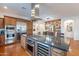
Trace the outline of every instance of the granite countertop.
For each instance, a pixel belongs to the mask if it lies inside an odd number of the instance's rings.
[[[54,38],[53,36],[45,35],[40,35],[42,36],[36,35],[31,35],[33,36],[29,36],[29,38],[33,39],[33,40],[41,42],[51,46],[52,47],[60,49],[64,51],[68,51],[68,45],[64,43],[59,45],[60,44],[55,44],[54,40],[53,42]]]

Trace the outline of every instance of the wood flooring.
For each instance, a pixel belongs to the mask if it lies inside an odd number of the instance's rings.
[[[32,56],[26,51],[28,50],[24,50],[21,46],[20,43],[15,43],[10,45],[4,46],[0,46],[0,56]]]

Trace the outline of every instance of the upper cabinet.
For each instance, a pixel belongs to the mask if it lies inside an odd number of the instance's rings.
[[[4,26],[4,21],[2,17],[0,20],[0,28],[3,28]]]
[[[5,21],[4,19],[5,25],[16,25],[16,18],[6,16],[4,17]]]

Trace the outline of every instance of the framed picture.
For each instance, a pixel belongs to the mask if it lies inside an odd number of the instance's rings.
[[[67,30],[68,32],[72,32],[73,30],[73,23],[71,22],[72,23],[67,23]]]

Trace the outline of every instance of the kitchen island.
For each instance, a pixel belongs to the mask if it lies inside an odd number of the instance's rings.
[[[38,48],[38,43],[40,43],[44,45],[47,45],[48,46],[50,51],[49,52],[49,56],[52,55],[52,51],[55,47],[56,52],[61,52],[59,51],[63,52],[62,51],[66,53],[67,53],[69,45],[68,47],[68,45],[64,43],[56,44],[54,40],[55,40],[53,36],[47,35],[40,35],[42,36],[38,35],[32,35],[26,38],[33,40],[34,44],[35,42],[34,46],[35,44],[35,49],[34,53],[36,53],[37,56],[37,51],[38,50],[37,46]],[[65,53],[65,55],[66,55],[66,54]],[[36,52],[35,52],[35,51],[36,51]]]

